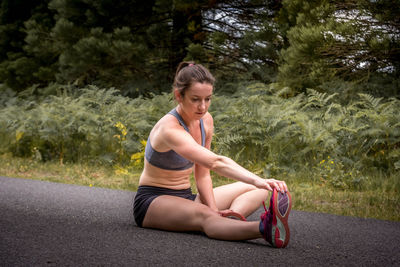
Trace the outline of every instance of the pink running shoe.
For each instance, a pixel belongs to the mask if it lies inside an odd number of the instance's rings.
[[[288,219],[292,204],[290,192],[281,193],[274,189],[272,195],[270,199],[270,205],[268,210],[267,210],[263,201],[263,205],[266,212],[261,215],[260,227],[260,231],[263,235],[263,238],[267,241],[274,247],[278,248],[282,248],[286,247],[289,241],[290,237],[290,232],[288,224]]]

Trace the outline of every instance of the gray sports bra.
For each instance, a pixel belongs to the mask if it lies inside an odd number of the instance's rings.
[[[192,167],[194,163],[184,158],[175,152],[176,151],[171,150],[164,152],[159,152],[153,149],[150,142],[150,135],[146,143],[145,153],[145,157],[148,162],[153,165],[159,168],[169,170],[184,170],[188,169]],[[176,117],[181,125],[183,126],[185,130],[189,132],[188,128],[185,124],[182,118],[178,113],[175,108],[168,113]],[[202,146],[205,146],[205,132],[202,118],[200,120],[201,135],[202,141]]]

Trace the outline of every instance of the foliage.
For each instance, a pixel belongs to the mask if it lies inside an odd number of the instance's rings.
[[[338,188],[361,188],[366,184],[371,184],[368,173],[396,174],[400,172],[400,123],[398,119],[400,101],[394,98],[384,99],[365,94],[359,94],[357,98],[346,104],[340,103],[336,94],[319,93],[315,89],[291,98],[285,98],[273,93],[273,89],[264,84],[258,83],[244,86],[233,96],[214,96],[210,111],[214,115],[215,133],[212,146],[214,151],[232,158],[249,169],[266,176],[293,174],[303,170],[312,170],[313,175],[310,179],[319,183],[327,183]],[[116,167],[117,172],[124,173],[130,168],[141,168],[145,143],[152,126],[175,105],[170,95],[156,95],[151,98],[141,98],[131,99],[122,96],[114,89],[102,89],[92,86],[79,90],[65,86],[59,88],[58,95],[37,100],[16,98],[10,94],[8,104],[1,107],[0,114],[0,151],[5,152],[10,151],[16,156],[32,157],[42,161],[57,159],[61,162],[90,162],[107,163]]]
[[[136,96],[169,91],[172,78],[178,63],[184,59],[194,59],[207,65],[225,80],[238,77],[229,69],[235,69],[245,75],[254,76],[266,80],[271,78],[271,71],[276,71],[276,65],[270,57],[277,58],[277,49],[271,44],[277,34],[267,27],[268,23],[262,24],[262,14],[267,14],[269,9],[260,9],[267,1],[260,0],[244,1],[181,1],[164,0],[140,1],[132,0],[115,3],[109,0],[80,0],[70,1],[62,0],[18,1],[4,0],[0,6],[0,80],[16,91],[22,91],[29,87],[36,85],[43,88],[52,83],[70,83],[82,87],[91,84],[106,88],[115,87],[122,91],[124,95]],[[230,21],[221,19],[221,12],[235,21],[238,26],[229,25]],[[258,62],[256,67],[246,62],[245,57]],[[253,25],[247,30],[245,24]],[[32,11],[21,13],[20,10]],[[264,59],[267,54],[269,59]]]
[[[319,87],[319,91],[327,92],[325,84],[339,81],[347,83],[347,90],[352,91],[350,97],[359,92],[372,94],[376,96],[400,96],[398,80],[399,74],[400,33],[398,16],[400,8],[398,1],[366,1],[362,0],[336,1],[312,1],[296,0],[283,2],[283,7],[280,11],[279,22],[287,42],[287,47],[281,51],[281,62],[277,79],[281,88],[288,87],[295,92],[304,92],[309,88],[315,88]],[[343,92],[339,85],[337,93]]]
[[[0,81],[18,93],[32,87],[45,88],[52,83],[73,84],[80,88],[90,84],[103,88],[113,87],[132,97],[143,96],[169,91],[171,82],[178,63],[183,60],[194,60],[209,67],[219,81],[216,85],[220,92],[233,93],[237,83],[259,81],[265,83],[277,82],[275,87],[279,90],[285,88],[293,95],[314,88],[321,92],[341,93],[344,87],[350,98],[358,92],[387,97],[399,95],[399,25],[398,16],[400,5],[395,1],[369,1],[365,0],[319,1],[292,0],[282,1],[260,0],[210,1],[179,0],[123,1],[115,2],[108,0],[37,0],[2,0],[0,8]]]
[[[255,84],[246,88],[231,98],[223,98],[215,100],[212,106],[215,117],[216,133],[214,143],[215,150],[219,153],[231,156],[249,168],[268,176],[283,173],[290,173],[297,172],[305,168],[315,170],[315,180],[321,179],[335,186],[346,188],[357,188],[365,182],[368,172],[375,172],[394,173],[400,171],[400,126],[398,118],[399,100],[394,98],[388,99],[375,98],[371,95],[361,94],[353,101],[345,105],[335,101],[336,95],[332,94],[320,93],[314,90],[309,90],[307,94],[301,94],[295,97],[286,99],[268,92],[268,87],[262,84]],[[329,162],[328,166],[320,163]]]
[[[110,163],[117,162],[123,164],[130,161],[130,155],[143,149],[140,140],[146,140],[151,127],[158,119],[159,113],[166,113],[171,107],[171,100],[164,95],[156,96],[149,101],[142,98],[131,99],[123,97],[114,89],[99,89],[93,86],[79,90],[70,87],[61,88],[59,95],[47,97],[40,102],[29,100],[18,100],[16,104],[2,108],[0,118],[2,140],[1,147],[9,149],[17,156],[31,156],[37,154],[44,160],[57,159],[61,161],[70,161],[93,160]]]
[[[202,62],[206,59],[206,61],[212,68],[217,78],[224,86],[217,87],[221,91],[227,91],[225,85],[228,82],[236,83],[251,80],[257,80],[268,83],[275,80],[278,65],[279,51],[283,46],[277,24],[274,21],[274,17],[281,6],[276,1],[254,0],[238,0],[234,1],[219,1],[212,8],[205,10],[203,19],[204,30],[207,35],[203,43],[190,44],[187,49],[188,53],[185,59],[193,59]]]

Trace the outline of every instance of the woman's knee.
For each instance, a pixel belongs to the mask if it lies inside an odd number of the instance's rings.
[[[205,205],[200,204],[199,207],[196,212],[195,216],[198,223],[202,228],[204,230],[206,227],[209,221],[215,218],[216,217],[220,216],[218,212],[212,210],[212,209]]]
[[[212,209],[205,205],[201,204],[197,211],[196,216],[200,218],[201,220],[205,220],[209,218],[210,217],[215,216],[219,216],[218,212],[212,210]]]

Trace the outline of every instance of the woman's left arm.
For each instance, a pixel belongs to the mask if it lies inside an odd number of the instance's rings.
[[[210,207],[214,211],[218,212],[218,210],[214,196],[213,189],[212,181],[210,173],[210,169],[207,168],[198,164],[195,164],[194,177],[195,175],[196,184],[199,194],[201,202],[206,205]],[[213,120],[211,115],[207,114],[204,119],[204,123],[206,132],[206,138],[205,147],[210,150],[213,133]]]
[[[214,198],[212,182],[211,178],[210,171],[204,167],[196,164],[195,169],[195,177],[197,189],[200,197],[201,202],[209,207],[213,210],[217,212],[218,212],[218,208],[216,205],[215,198]]]

